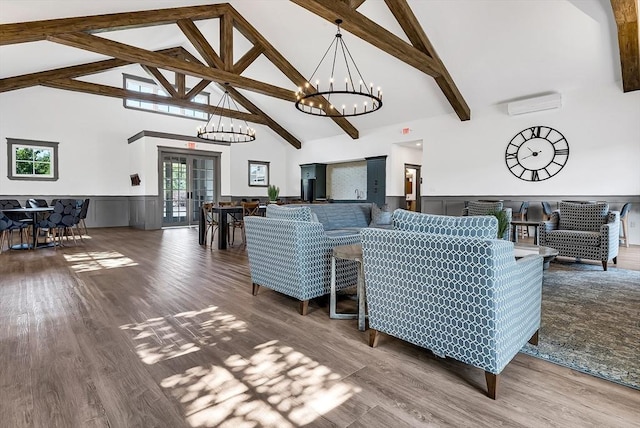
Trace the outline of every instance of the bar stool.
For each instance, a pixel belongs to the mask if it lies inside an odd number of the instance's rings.
[[[625,203],[622,208],[620,212],[620,216],[622,236],[620,237],[620,241],[624,241],[624,244],[627,249],[629,247],[628,234],[628,223],[627,214],[631,207],[631,203]]]

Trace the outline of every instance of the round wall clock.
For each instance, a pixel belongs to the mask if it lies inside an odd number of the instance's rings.
[[[540,181],[548,179],[557,174],[566,164],[569,154],[569,147],[565,137],[558,131],[548,126],[534,126],[525,129],[515,135],[508,144],[505,153],[505,162],[511,173],[520,179],[527,181]]]

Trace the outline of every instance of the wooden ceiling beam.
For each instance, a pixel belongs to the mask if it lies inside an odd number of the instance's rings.
[[[244,120],[248,122],[262,124],[267,124],[265,119],[258,115],[235,110],[223,109],[217,109],[215,106],[193,102],[189,100],[174,98],[128,90],[122,88],[68,79],[59,79],[43,83],[42,85],[53,88],[62,89],[95,95],[99,95],[123,99],[130,99],[177,106],[195,110],[203,111],[211,114],[217,112],[229,117],[240,120]]]
[[[352,9],[356,9],[363,4],[366,0],[341,0]]]
[[[170,97],[178,98],[178,93],[171,83],[165,78],[158,68],[145,65],[141,65],[141,66],[149,76],[153,79],[156,84],[164,89],[168,93]]]
[[[177,97],[180,98],[185,99],[186,91],[186,78],[185,74],[180,73],[176,72],[174,77],[176,88],[177,93]]]
[[[259,108],[233,87],[227,86],[223,88],[221,84],[221,89],[226,89],[229,93],[230,96],[250,112],[261,117],[265,120],[265,124],[291,145],[297,149],[301,148],[302,143],[284,128]]]
[[[237,30],[250,41],[263,47],[265,56],[294,83],[296,87],[304,86],[307,81],[305,77],[280,53],[247,21],[234,9],[230,7],[230,11],[234,16],[234,20]],[[355,139],[359,138],[359,132],[345,117],[331,117],[331,119],[347,133],[351,138]],[[331,104],[328,101],[324,100],[327,105]]]
[[[435,60],[440,66],[442,75],[434,78],[436,82],[460,119],[464,121],[470,119],[470,109],[449,73],[427,36],[420,23],[408,4],[406,0],[385,0],[385,2],[407,36],[413,46]]]
[[[222,70],[225,70],[224,62],[211,46],[195,24],[189,19],[178,20],[177,24],[187,38],[209,66]]]
[[[132,64],[133,62],[115,58],[113,59],[105,60],[78,65],[60,68],[17,76],[0,79],[0,93],[39,85],[44,82],[59,79],[72,78],[99,73],[115,68]],[[160,50],[155,52],[171,55],[177,53],[184,48],[179,47]]]
[[[187,93],[182,98],[190,100],[204,90],[211,82],[211,81],[203,79],[197,84]]]
[[[340,27],[409,65],[433,77],[439,77],[442,73],[441,65],[432,58],[358,12],[348,6],[340,0],[289,0],[292,2],[333,23],[338,18],[344,20]]]
[[[620,54],[623,88],[624,92],[640,90],[640,40],[638,20],[638,5],[636,0],[611,0],[611,4],[617,26],[618,42]]]
[[[233,57],[233,17],[231,13],[225,13],[220,19],[219,39],[220,41],[220,57],[224,65],[224,70],[229,72],[233,71],[234,62]]]
[[[95,33],[105,31],[119,30],[175,23],[182,19],[198,20],[218,18],[228,10],[228,4],[222,3],[209,5],[131,12],[109,14],[18,23],[0,25],[0,45],[6,45],[44,40],[50,35],[80,32]]]
[[[233,73],[240,74],[260,56],[264,52],[264,48],[259,44],[255,44],[252,48],[243,55],[243,57],[238,60],[233,67]]]
[[[83,33],[75,33],[71,34],[61,34],[48,36],[47,40],[64,45],[86,50],[150,66],[169,70],[221,83],[227,82],[233,86],[292,102],[295,102],[295,96],[293,91],[251,79],[242,77],[226,71],[220,70],[139,48],[122,43]]]

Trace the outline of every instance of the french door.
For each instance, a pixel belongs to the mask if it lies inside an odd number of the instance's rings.
[[[161,156],[162,210],[162,227],[198,225],[200,207],[203,202],[216,200],[216,172],[217,157],[211,156],[191,155],[163,152]]]

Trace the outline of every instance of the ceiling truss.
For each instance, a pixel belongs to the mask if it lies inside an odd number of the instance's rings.
[[[612,7],[617,26],[618,34],[618,40],[622,73],[623,91],[626,92],[640,90],[640,47],[638,17],[638,7],[637,0],[611,0]]]
[[[214,81],[220,88],[226,85],[232,98],[249,112],[226,111],[229,116],[250,122],[266,125],[294,147],[301,148],[301,142],[236,89],[243,89],[295,103],[294,91],[244,77],[240,75],[262,54],[298,87],[306,83],[304,76],[263,36],[228,3],[211,5],[38,21],[0,25],[0,45],[13,44],[44,40],[101,54],[113,59],[0,79],[0,93],[37,85],[112,97],[157,102],[212,112],[213,108],[189,101]],[[461,120],[470,119],[470,110],[409,6],[406,0],[384,0],[411,42],[407,43],[356,11],[365,0],[290,0],[321,17],[333,21],[339,17],[343,19],[343,28],[406,63],[433,77]],[[95,35],[103,32],[175,23],[203,59],[204,63],[181,47],[154,51],[150,51]],[[76,78],[135,63],[140,64],[147,74],[170,95],[164,97],[81,81]],[[215,50],[199,30],[194,20],[220,19],[219,52]],[[233,32],[234,28],[254,45],[236,62],[233,57]],[[333,121],[355,140],[360,136],[358,131],[345,117],[331,117]],[[188,91],[186,87],[186,76],[194,76],[202,80]],[[160,70],[173,71],[175,76],[173,84]]]

